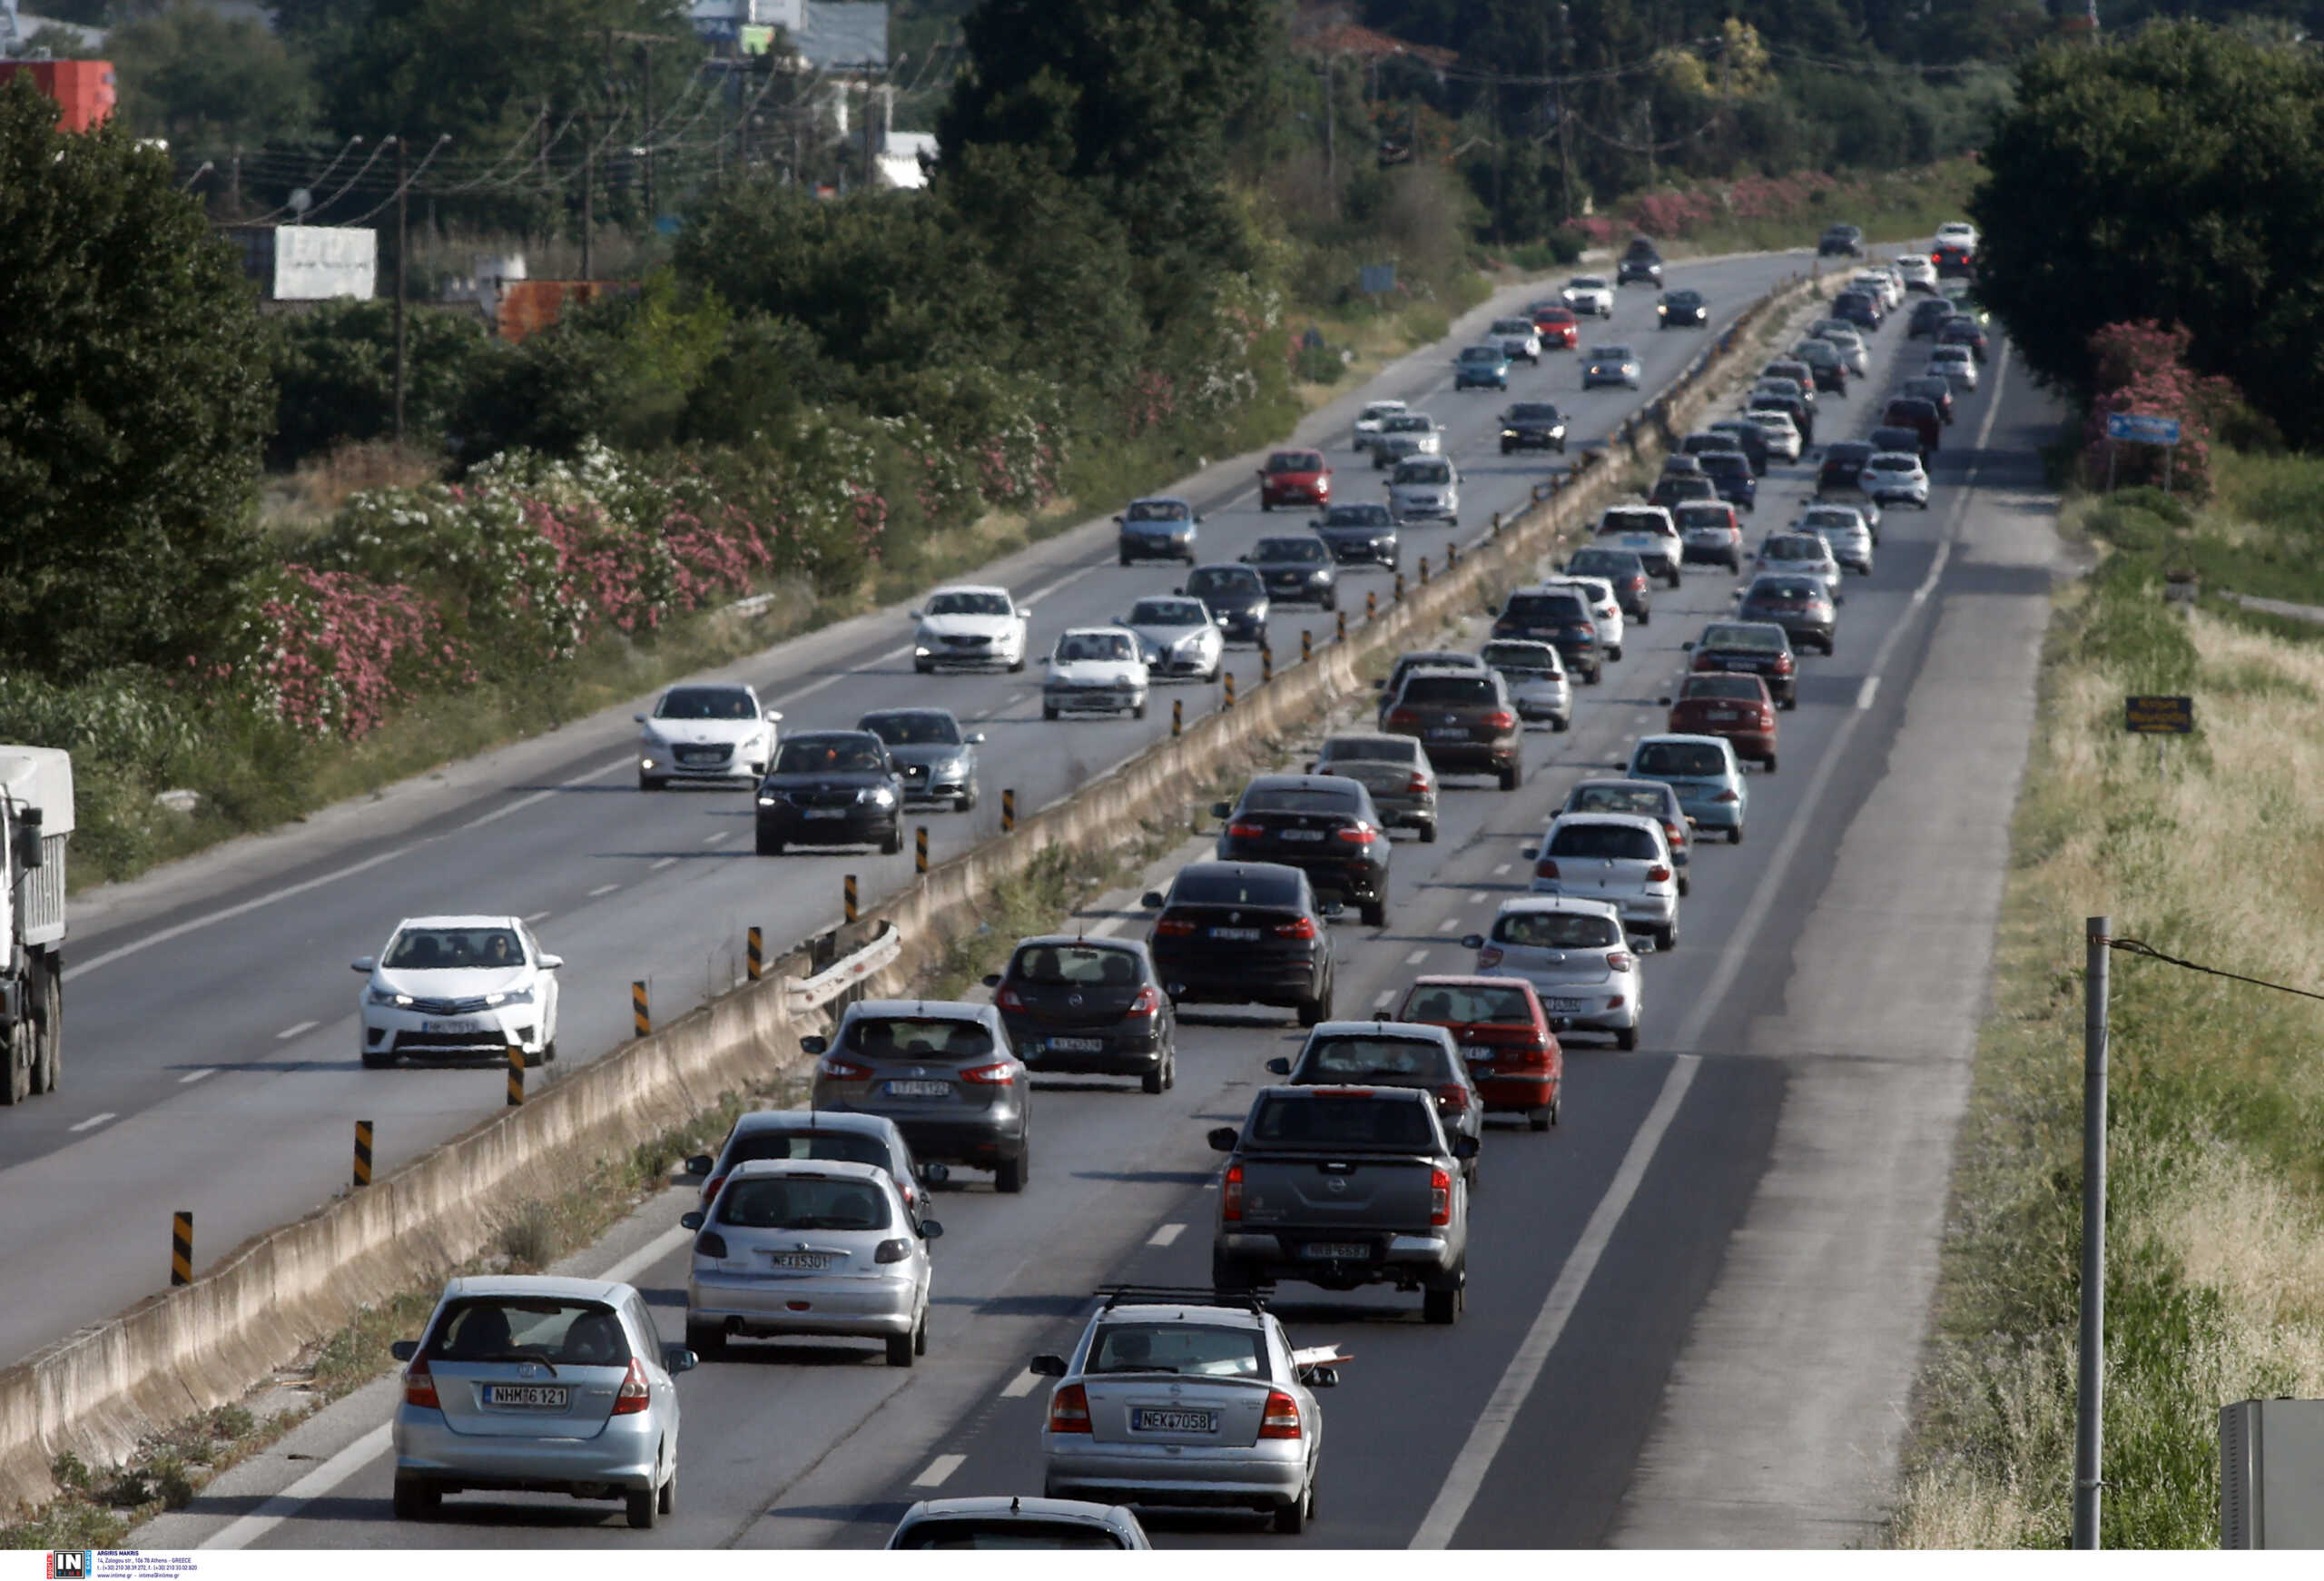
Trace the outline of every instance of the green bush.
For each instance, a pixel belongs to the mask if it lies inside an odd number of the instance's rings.
[[[1345,365],[1339,351],[1326,344],[1303,344],[1295,355],[1293,371],[1295,377],[1303,382],[1314,384],[1329,384],[1337,382],[1345,373]]]

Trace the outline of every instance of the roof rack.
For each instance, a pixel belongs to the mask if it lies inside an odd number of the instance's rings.
[[[1102,1298],[1101,1311],[1124,1304],[1187,1304],[1244,1309],[1255,1313],[1263,1311],[1273,1294],[1271,1284],[1246,1290],[1224,1291],[1207,1287],[1178,1287],[1123,1284],[1100,1286],[1096,1293]]]

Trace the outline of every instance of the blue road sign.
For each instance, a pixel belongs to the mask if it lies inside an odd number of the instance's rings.
[[[2176,446],[2181,440],[2181,422],[2177,420],[2138,414],[2119,412],[2107,414],[2107,435],[2108,439],[2165,446]]]
[[[1366,294],[1382,294],[1396,290],[1396,270],[1393,264],[1361,266],[1360,290]]]

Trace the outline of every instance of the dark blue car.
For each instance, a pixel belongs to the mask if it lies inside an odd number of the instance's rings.
[[[1745,512],[1755,511],[1758,479],[1746,455],[1735,450],[1704,450],[1695,457],[1703,471],[1712,481],[1719,497]]]

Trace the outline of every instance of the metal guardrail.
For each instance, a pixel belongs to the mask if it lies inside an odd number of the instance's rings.
[[[897,959],[901,953],[901,934],[892,923],[882,923],[881,932],[863,946],[812,976],[785,984],[787,1007],[793,1014],[813,1010],[840,997]]]

